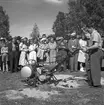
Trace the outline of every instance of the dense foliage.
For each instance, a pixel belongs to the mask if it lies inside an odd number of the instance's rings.
[[[0,37],[5,37],[3,38],[9,39],[10,38],[9,29],[9,18],[7,14],[6,15],[6,11],[4,11],[2,6],[0,6]]]
[[[95,28],[103,35],[102,32],[103,34],[104,28],[104,0],[69,0],[68,5],[69,12],[67,13],[65,13],[59,12],[53,25],[53,31],[54,31],[56,36],[59,36],[58,33],[63,33],[59,35],[64,36],[65,36],[67,32],[68,33],[69,33],[75,30],[76,30],[78,34],[81,34],[81,28],[85,26],[91,26]],[[62,14],[64,15],[61,15]]]
[[[60,11],[56,17],[56,20],[53,25],[53,32],[55,32],[55,35],[58,36],[62,36],[66,33],[65,32],[64,26],[65,28],[64,24],[65,26],[64,22],[65,18],[65,13],[61,12]]]

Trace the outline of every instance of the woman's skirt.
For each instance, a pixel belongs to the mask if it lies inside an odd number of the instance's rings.
[[[37,61],[36,51],[35,53],[35,51],[31,51],[28,56],[28,60],[31,61],[32,60]]]
[[[27,56],[27,55],[25,51],[22,51],[20,55],[19,64],[21,66],[25,66],[27,63],[27,58],[26,60]]]
[[[86,54],[80,50],[79,53],[78,58],[78,62],[85,63],[86,58]]]

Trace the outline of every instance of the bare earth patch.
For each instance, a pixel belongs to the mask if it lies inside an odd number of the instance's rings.
[[[34,88],[30,89],[31,88],[26,88],[21,91],[15,90],[10,90],[6,92],[6,97],[11,100],[18,99],[23,99],[24,97],[33,98],[40,99],[44,100],[47,99],[52,95],[58,95],[58,92],[56,91],[50,91],[52,92],[46,91],[41,91]]]
[[[0,105],[104,105],[104,88],[101,89],[89,88],[87,83],[85,81],[86,78],[81,74],[82,75],[76,74],[78,75],[68,74],[59,74],[55,75],[57,79],[63,79],[55,86],[54,84],[48,85],[47,84],[41,85],[37,88],[33,87],[27,87],[23,85],[25,84],[21,82],[22,77],[21,79],[19,72],[18,74],[2,74],[0,77],[1,81],[0,82]],[[104,85],[104,76],[102,76],[101,80],[101,84]]]

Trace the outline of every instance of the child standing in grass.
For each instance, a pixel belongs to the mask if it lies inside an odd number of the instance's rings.
[[[2,64],[3,68],[2,66],[3,69],[3,72],[7,71],[8,73],[8,47],[7,47],[5,39],[3,41],[3,46],[1,48],[2,61],[3,66]]]

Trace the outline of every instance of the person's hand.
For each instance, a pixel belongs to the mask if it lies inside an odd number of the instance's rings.
[[[88,49],[88,47],[84,47],[83,46],[82,51],[86,52]]]
[[[71,47],[74,49],[77,47],[73,46]]]

